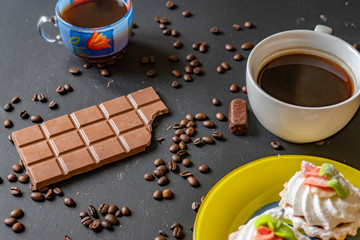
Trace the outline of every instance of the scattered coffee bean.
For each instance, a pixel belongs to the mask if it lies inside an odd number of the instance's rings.
[[[104,218],[104,219],[108,221],[113,225],[117,225],[119,223],[118,220],[115,215],[111,214],[106,214]]]
[[[89,227],[90,229],[95,231],[99,229],[101,225],[101,221],[98,219],[96,220],[95,220],[89,224]]]
[[[166,238],[162,236],[159,236],[155,237],[155,240],[166,240]]]
[[[230,87],[230,91],[233,92],[238,92],[239,88],[238,84],[232,84]]]
[[[195,119],[193,115],[192,114],[188,114],[185,116],[186,120],[191,121],[193,121]]]
[[[13,127],[13,122],[12,121],[8,119],[9,120],[5,120],[4,122],[4,126],[5,128],[9,128]]]
[[[194,61],[192,60],[196,59],[195,55],[191,53],[187,55],[186,58],[187,61]]]
[[[43,195],[41,194],[43,193],[37,192],[32,192],[30,196],[32,200],[39,202],[43,202],[45,199]]]
[[[230,44],[226,44],[225,47],[226,50],[230,51],[234,51],[235,49],[235,47],[234,46]]]
[[[168,24],[169,24],[169,22],[167,18],[163,17],[161,17],[159,21],[159,23]]]
[[[235,31],[237,31],[241,30],[241,26],[238,24],[233,24],[232,26]]]
[[[223,138],[223,134],[217,131],[216,131],[212,133],[212,135],[215,139],[220,140],[224,139]]]
[[[173,233],[172,233],[175,238],[181,238],[182,236],[182,231],[180,227],[176,227],[173,229]]]
[[[200,138],[196,138],[193,142],[193,144],[196,146],[200,146],[198,145],[202,144],[202,139]]]
[[[153,70],[148,70],[146,73],[148,77],[154,77],[156,75],[156,71],[152,69]]]
[[[188,129],[190,127],[194,127],[195,126],[195,122],[193,121],[189,121],[187,125],[186,126]]]
[[[18,181],[21,183],[25,184],[29,182],[29,177],[26,173],[25,175],[22,175],[18,177]]]
[[[222,62],[221,65],[225,70],[227,70],[231,69],[230,65],[226,62]]]
[[[187,10],[186,10],[182,12],[182,14],[184,17],[188,17],[192,16],[191,12]]]
[[[22,217],[24,214],[22,210],[23,209],[16,209],[12,211],[11,210],[10,217],[13,218],[18,219]]]
[[[84,63],[86,64],[83,64],[83,67],[86,69],[88,69],[92,67],[92,65],[88,63]]]
[[[130,209],[127,207],[125,206],[121,208],[121,211],[122,215],[127,216],[129,216],[131,213]]]
[[[184,178],[186,178],[193,175],[191,173],[190,171],[184,171],[180,173],[180,176]]]
[[[48,106],[50,109],[56,109],[58,106],[56,101],[51,101]]]
[[[201,67],[196,67],[193,69],[193,73],[196,75],[200,75],[202,72],[202,71]]]
[[[193,80],[191,76],[188,74],[184,74],[183,77],[184,81],[189,82]]]
[[[73,90],[70,84],[66,84],[65,83],[64,88],[67,92],[69,92],[73,91]]]
[[[20,102],[20,98],[17,96],[16,96],[12,98],[11,103],[15,104],[19,102]]]
[[[69,236],[65,235],[63,239],[64,240],[71,240],[71,238]]]
[[[17,219],[12,217],[13,218],[8,218],[4,219],[4,224],[10,227],[14,225],[17,221]]]
[[[178,78],[182,76],[181,72],[178,70],[174,70],[171,72],[174,77]]]
[[[241,89],[243,93],[247,93],[247,88],[245,84],[244,87],[243,85]]]
[[[153,198],[156,200],[158,200],[162,199],[162,192],[160,190],[156,190],[153,194]]]
[[[100,205],[98,209],[98,211],[99,213],[104,215],[105,214],[108,212],[109,206],[109,205],[103,203],[103,204]]]
[[[8,112],[12,111],[13,109],[13,107],[11,103],[6,103],[4,106],[4,110]]]
[[[215,34],[219,34],[220,32],[219,28],[217,27],[211,27],[210,30],[211,33]]]
[[[155,169],[153,173],[154,173],[155,176],[159,178],[165,175],[165,172],[159,169]]]
[[[179,156],[175,154],[173,155],[172,156],[172,161],[176,162],[180,162],[181,160],[180,156]]]
[[[169,151],[170,149],[170,152],[175,153],[179,151],[180,149],[179,145],[178,144],[174,144],[170,147]]]
[[[37,100],[41,102],[46,102],[47,101],[45,95],[42,93],[41,93],[37,95]]]
[[[175,81],[172,82],[172,87],[177,88],[181,87],[180,86],[180,83],[179,82],[175,80]]]
[[[200,165],[199,168],[198,168],[201,173],[208,173],[210,171],[210,167],[209,169],[208,165]]]
[[[203,121],[203,126],[208,128],[212,128],[216,126],[215,125],[212,121],[208,120],[204,120],[206,121]]]
[[[75,75],[80,74],[80,71],[78,67],[72,66],[74,67],[70,67],[69,70],[70,73]]]
[[[196,67],[200,65],[200,61],[197,59],[195,59],[191,61],[190,64],[191,67]]]
[[[69,207],[75,207],[76,203],[75,202],[72,198],[68,197],[67,197],[65,198],[64,199],[64,204]]]
[[[21,111],[19,115],[20,115],[21,118],[26,119],[30,116],[29,115],[26,110],[22,110],[24,111]]]
[[[180,125],[181,127],[185,127],[187,125],[188,121],[184,119],[180,121]]]
[[[23,172],[23,168],[18,164],[14,164],[12,167],[12,170],[17,173],[19,173]]]
[[[120,209],[116,211],[115,214],[116,217],[121,217],[122,215],[121,210]],[[160,192],[161,194],[161,191]]]
[[[164,28],[166,29],[163,29],[163,34],[166,35],[171,35],[171,29],[166,28],[167,27],[165,25],[161,24],[159,25],[162,26],[166,27]],[[161,28],[163,27],[159,27]]]
[[[65,86],[59,86],[56,88],[56,92],[60,94],[61,94],[61,95],[66,93],[66,91],[64,87]]]
[[[157,167],[161,165],[164,165],[165,164],[163,159],[161,158],[157,158],[156,160],[155,158],[154,165],[156,167]]]
[[[220,104],[220,100],[217,98],[213,98],[212,100],[212,104],[216,106],[219,106]]]
[[[221,74],[225,72],[224,68],[222,66],[218,66],[216,70],[217,72]]]
[[[37,190],[32,183],[31,185],[30,183],[29,188],[32,192],[36,192]]]
[[[207,52],[207,48],[208,48],[206,43],[204,43],[202,42],[199,47],[199,51],[202,53],[203,53]]]
[[[33,99],[32,97],[32,101],[38,101],[37,98],[37,94],[34,94]]]
[[[169,1],[166,2],[166,7],[170,9],[176,8],[174,7],[176,6],[174,2],[169,0]]]
[[[172,230],[176,227],[182,228],[181,224],[179,222],[175,222],[171,225],[170,229]]]
[[[115,214],[118,209],[118,207],[117,206],[113,204],[114,205],[110,205],[108,209],[108,213],[111,214]]]
[[[204,113],[198,113],[195,115],[195,119],[198,120],[203,120],[207,119],[207,115]]]
[[[149,58],[147,57],[141,57],[139,62],[142,64],[146,64],[150,62]]]
[[[247,21],[244,23],[244,26],[247,28],[252,28],[255,26],[251,23],[253,22]]]
[[[190,139],[188,135],[186,134],[181,134],[180,137],[181,140],[186,143],[190,141]]]
[[[213,138],[208,136],[204,136],[203,138],[202,136],[202,141],[205,143],[210,144],[214,143],[214,142]]]
[[[235,61],[239,61],[243,59],[243,56],[241,54],[237,53],[238,54],[235,54],[233,58]]]
[[[98,214],[94,206],[90,205],[88,207],[88,211],[91,216],[95,218],[99,218]]]
[[[174,62],[178,62],[179,60],[178,56],[176,55],[170,55],[168,58],[169,61]]]
[[[24,225],[22,223],[18,222],[17,222],[15,223],[14,223],[12,227],[12,231],[16,232],[17,233],[22,232],[24,228]]]
[[[194,127],[188,127],[185,132],[188,136],[193,136],[195,134],[195,130]]]
[[[173,47],[176,48],[181,48],[183,45],[184,44],[180,41],[176,41],[173,43]]]
[[[12,143],[14,143],[12,138],[12,134],[9,134],[8,136],[8,140]]]
[[[61,196],[63,193],[61,189],[59,188],[54,188],[53,191],[56,195]]]
[[[151,56],[150,55],[149,60],[151,64],[155,64],[156,62],[156,60],[155,56]]]
[[[45,199],[48,200],[53,200],[54,198],[54,194],[52,189],[49,189],[45,195]]]
[[[198,202],[194,201],[196,202],[193,202],[191,208],[192,206],[192,210],[197,212],[199,208],[199,206],[200,206]]]
[[[172,191],[170,189],[166,189],[162,192],[162,196],[164,199],[168,199],[172,197],[173,195]]]
[[[150,181],[154,180],[154,176],[152,174],[148,173],[144,175],[144,179],[147,181]]]
[[[90,216],[84,216],[83,218],[82,216],[81,222],[83,225],[88,226],[93,222],[93,221]]]
[[[171,35],[174,37],[178,37],[180,34],[177,30],[173,29],[171,31]]]
[[[186,158],[182,160],[182,165],[186,167],[190,167],[192,164],[191,160],[187,158]]]
[[[224,114],[219,112],[219,113],[216,114],[216,118],[220,121],[222,121],[226,119],[225,115]]]
[[[102,221],[101,222],[101,226],[106,229],[110,229],[112,226],[112,225],[109,221],[105,220],[104,220]]]
[[[158,183],[158,185],[162,186],[166,185],[169,181],[167,177],[165,176],[161,176],[163,177],[160,177],[157,183]]]
[[[201,200],[201,204],[204,200],[205,198],[205,195],[203,195],[200,200]]]
[[[41,188],[38,190],[42,193],[46,193],[49,189],[50,188],[46,186]]]
[[[200,46],[200,42],[196,42],[198,43],[194,43],[193,42],[192,47],[194,50],[198,50]]]
[[[182,129],[178,129],[173,133],[177,136],[181,136],[180,135],[184,134],[184,130]]]
[[[180,138],[178,136],[174,136],[173,138],[172,136],[172,141],[175,143],[179,143],[180,142]]]
[[[102,68],[100,72],[101,74],[101,75],[106,77],[110,76],[110,72],[107,68],[103,68],[103,70]]]
[[[169,170],[173,172],[176,172],[178,170],[178,166],[177,166],[176,162],[171,160],[170,162],[169,160],[168,166]]]
[[[188,182],[190,186],[194,187],[198,187],[200,184],[197,179],[193,176],[189,176],[187,179],[187,183]]]
[[[163,173],[165,174],[168,170],[166,166],[167,165],[160,165],[160,166],[155,169],[165,172]]]
[[[281,150],[281,144],[278,142],[273,141],[273,142],[270,143],[272,148],[275,149],[279,150],[280,148]]]
[[[10,189],[10,193],[15,196],[20,196],[21,195],[21,191],[19,187],[13,186],[15,187],[11,187]]]
[[[17,180],[17,176],[14,174],[12,173],[8,175],[7,178],[9,182],[16,182]]]
[[[158,137],[156,141],[159,143],[160,143],[166,139],[164,137],[160,137],[159,139]]]
[[[358,50],[360,50],[360,44],[356,42],[354,44],[353,42],[353,47],[357,49]]]
[[[253,48],[255,46],[251,43],[248,42],[243,44],[242,43],[241,48],[244,50],[249,50]]]
[[[34,115],[30,117],[30,120],[35,123],[39,123],[43,121],[43,120],[40,115]]]

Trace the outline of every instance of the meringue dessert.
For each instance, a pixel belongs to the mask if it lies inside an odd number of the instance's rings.
[[[244,225],[240,226],[238,231],[231,233],[228,240],[310,240],[309,238],[303,235],[297,230],[293,229],[281,220],[283,216],[283,209],[277,207],[264,212],[264,213],[251,219]]]
[[[291,221],[294,228],[303,230],[308,237],[315,237],[324,240],[341,240],[345,239],[347,235],[355,236],[360,226],[360,190],[347,181],[341,173],[331,164],[325,163],[320,167],[316,166],[304,160],[301,164],[301,171],[297,172],[288,182],[284,184],[284,190],[280,192],[281,199],[279,206],[285,209],[284,218]]]

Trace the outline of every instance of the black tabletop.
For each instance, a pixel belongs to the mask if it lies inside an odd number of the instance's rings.
[[[53,16],[56,1],[40,1],[0,0],[0,74],[0,102],[4,105],[17,95],[21,100],[10,113],[0,109],[1,120],[11,119],[15,125],[11,129],[2,128],[0,132],[0,175],[4,181],[0,186],[0,217],[5,220],[13,209],[21,208],[25,212],[21,221],[25,226],[25,231],[17,234],[4,224],[0,224],[1,239],[62,239],[66,235],[74,239],[154,239],[162,229],[173,240],[170,227],[175,221],[183,225],[184,239],[192,239],[191,227],[194,223],[196,215],[191,206],[194,201],[198,201],[224,176],[236,168],[259,158],[280,154],[301,154],[319,156],[332,159],[360,169],[360,151],[359,144],[360,120],[357,113],[345,128],[333,136],[325,140],[323,145],[289,143],[275,136],[262,127],[253,114],[249,105],[249,132],[243,136],[236,136],[227,131],[228,123],[216,120],[215,113],[222,112],[227,116],[230,101],[235,98],[247,99],[247,95],[241,91],[234,93],[229,91],[230,85],[236,83],[241,87],[245,85],[245,75],[246,61],[250,51],[241,50],[241,45],[246,42],[257,43],[267,36],[282,31],[294,29],[313,29],[318,23],[334,28],[334,34],[351,44],[360,41],[359,1],[320,0],[316,1],[291,1],[229,0],[225,1],[205,0],[187,0],[175,1],[177,8],[169,9],[165,6],[166,0],[134,0],[134,21],[137,25],[124,58],[107,67],[112,75],[108,77],[102,76],[96,65],[89,69],[83,69],[84,61],[70,53],[63,45],[46,43],[39,35],[36,28],[37,20],[43,15]],[[38,114],[47,120],[130,93],[152,85],[169,109],[171,113],[156,119],[151,144],[146,151],[54,185],[63,189],[64,196],[40,203],[31,200],[29,184],[7,182],[7,175],[12,173],[12,165],[19,162],[19,156],[14,145],[8,141],[8,135],[13,131],[33,125],[31,121],[20,118],[19,113],[24,109],[31,115]],[[156,181],[148,182],[144,180],[144,174],[154,172],[153,160],[162,158],[167,162],[172,158],[169,149],[174,131],[166,128],[183,120],[187,113],[205,112],[216,125],[215,130],[224,133],[224,140],[200,148],[188,143],[189,157],[193,164],[189,169],[179,164],[180,171],[191,170],[202,186],[193,189],[178,173],[167,173],[170,182],[165,186],[159,186]],[[96,234],[80,223],[79,213],[86,210],[90,204],[97,208],[101,203],[114,204],[120,207],[129,206],[132,215],[119,218],[120,222],[112,231],[104,230]],[[193,82],[185,82],[182,78],[176,79],[170,72],[177,69],[184,74],[184,68],[188,63],[185,58],[191,52],[201,61],[202,75],[193,75]],[[167,28],[179,30],[179,37],[165,36],[155,20],[156,16],[167,17],[170,23]],[[151,196],[156,189],[171,189],[174,194],[173,199],[157,201]],[[192,44],[201,41],[208,43],[208,51],[204,54],[192,49]],[[75,91],[60,96],[56,91],[57,86],[70,84]],[[204,127],[198,122],[196,137],[211,135],[213,130]],[[145,56],[155,56],[156,64],[140,64],[139,59]],[[215,69],[222,62],[226,62],[232,67],[221,75]],[[36,102],[30,99],[37,93],[44,93],[48,103]],[[77,203],[75,208],[66,207],[63,203],[65,197],[72,197]],[[9,191],[12,186],[18,186],[24,194],[20,197],[12,196]],[[78,66],[83,74],[76,77],[67,71],[72,66]],[[210,166],[211,172],[203,175],[197,168],[204,164]],[[273,140],[282,144],[283,150],[273,149],[270,144]],[[58,102],[59,108],[52,111],[47,105],[53,100]],[[168,59],[168,55],[177,55],[181,61],[171,63]],[[176,49],[171,45],[178,40],[183,42],[183,48]],[[236,52],[245,56],[242,61],[232,60]],[[231,53],[225,49],[225,44],[231,44],[237,49]],[[211,102],[214,97],[220,98],[221,106],[214,106]],[[157,76],[150,78],[145,72],[154,68]],[[210,32],[210,27],[218,27],[221,33],[216,35]],[[255,26],[250,29],[244,27],[244,21],[251,21]],[[174,89],[171,83],[177,79],[182,86]],[[191,18],[181,15],[186,9],[192,13]],[[240,24],[241,30],[235,31],[232,24]],[[166,139],[160,143],[155,140],[161,137]]]

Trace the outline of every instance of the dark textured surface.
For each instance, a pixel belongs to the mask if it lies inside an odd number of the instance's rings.
[[[312,144],[297,145],[285,142],[265,130],[258,122],[249,107],[249,129],[246,135],[237,137],[229,133],[227,123],[216,121],[215,114],[220,111],[227,114],[229,103],[234,97],[248,98],[243,92],[232,93],[228,90],[232,83],[245,84],[245,69],[248,52],[240,49],[241,44],[245,42],[257,43],[262,39],[276,32],[293,29],[313,29],[317,23],[333,27],[335,35],[351,43],[360,41],[359,1],[320,0],[316,1],[291,1],[283,0],[273,1],[235,0],[231,1],[197,0],[178,0],[176,9],[170,10],[165,7],[165,0],[134,0],[134,21],[139,25],[129,46],[125,59],[109,67],[113,75],[107,78],[102,76],[96,66],[88,70],[81,68],[84,62],[59,45],[46,43],[38,34],[35,24],[41,15],[53,15],[56,1],[40,1],[0,0],[0,58],[1,88],[0,101],[3,106],[17,95],[22,99],[11,113],[0,110],[1,122],[10,119],[15,123],[12,129],[0,128],[0,176],[5,180],[0,186],[0,219],[5,219],[13,209],[20,208],[24,209],[24,216],[20,221],[26,226],[23,233],[15,234],[5,224],[0,224],[1,239],[62,239],[67,234],[73,239],[154,239],[161,228],[171,237],[170,225],[176,221],[182,223],[186,239],[192,239],[190,228],[195,218],[195,213],[191,208],[192,201],[198,201],[220,179],[235,168],[259,158],[279,154],[305,154],[330,158],[360,169],[360,153],[359,142],[360,122],[358,113],[348,126],[334,136],[327,139],[322,147]],[[38,114],[47,120],[130,93],[148,86],[153,86],[172,113],[157,120],[151,146],[144,152],[57,184],[68,197],[72,197],[77,203],[76,208],[68,208],[63,203],[64,197],[57,197],[54,201],[36,202],[31,200],[28,184],[10,183],[5,178],[12,171],[10,167],[20,159],[15,148],[7,139],[8,133],[33,124],[28,120],[24,120],[19,117],[20,110],[26,109],[30,115]],[[169,162],[171,155],[168,150],[171,144],[172,130],[166,131],[167,126],[180,122],[188,112],[205,112],[216,125],[216,130],[223,132],[226,141],[199,148],[189,145],[190,156],[193,165],[190,169],[202,185],[198,188],[191,188],[186,181],[176,174],[167,173],[170,183],[162,188],[155,182],[145,182],[143,175],[154,170],[153,161],[160,156]],[[97,234],[80,224],[79,214],[91,204],[97,207],[102,203],[128,206],[132,211],[131,217],[120,217],[121,228],[117,225],[113,231],[104,230]],[[202,61],[203,76],[194,76],[194,81],[190,83],[179,80],[182,86],[179,90],[171,87],[174,77],[170,74],[173,69],[183,70],[186,65],[185,55],[192,52]],[[168,27],[176,29],[181,33],[178,38],[164,36],[154,20],[155,16],[166,16],[171,23]],[[52,110],[44,103],[30,101],[34,93],[44,93],[49,101],[56,100],[60,109]],[[175,195],[172,200],[155,201],[151,196],[155,190],[170,188]],[[209,46],[208,52],[204,54],[191,50],[191,44],[198,41],[206,41]],[[227,52],[224,45],[230,42],[246,59],[236,63],[232,58],[235,52]],[[232,23],[243,24],[247,19],[255,24],[255,29],[232,30]],[[55,92],[57,86],[70,83],[75,91],[62,96]],[[155,65],[139,65],[139,57],[154,55],[157,60]],[[221,75],[216,72],[216,67],[223,61],[227,61],[232,69]],[[19,186],[23,193],[23,197],[14,197],[9,192],[10,186]],[[196,137],[210,135],[212,131],[198,124]],[[83,73],[79,76],[73,76],[67,70],[72,66],[78,66]],[[212,172],[202,175],[197,169],[202,164],[208,164]],[[270,141],[279,141],[285,150],[274,150],[270,145]],[[176,63],[168,62],[167,55],[177,54],[181,61]],[[173,49],[172,43],[178,39],[184,43],[183,49]],[[155,78],[146,77],[146,71],[150,69],[158,71]],[[214,26],[220,27],[221,35],[213,35],[209,29]],[[185,18],[180,14],[184,9],[193,12],[193,17]],[[216,108],[211,102],[212,97],[218,97],[222,104]],[[166,140],[159,144],[154,140],[163,136]],[[107,87],[109,80],[113,82]]]

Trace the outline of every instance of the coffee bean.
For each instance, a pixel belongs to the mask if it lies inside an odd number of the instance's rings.
[[[212,104],[216,106],[219,106],[220,104],[220,100],[217,98],[213,98],[212,100]]]
[[[29,188],[32,192],[36,192],[37,190],[32,183],[31,185],[30,183]]]
[[[195,119],[193,115],[191,114],[187,114],[185,117],[185,119],[189,121],[193,121]]]
[[[194,50],[198,50],[200,46],[200,42],[196,42],[198,43],[194,43],[193,42],[192,47]]]
[[[237,53],[238,54],[235,54],[233,58],[235,61],[239,61],[243,59],[243,56],[241,54]]]
[[[70,84],[66,84],[65,83],[64,88],[67,92],[69,92],[73,91],[73,90]]]
[[[12,167],[12,170],[17,173],[19,173],[23,172],[23,168],[18,164],[14,164]]]
[[[192,74],[193,72],[193,68],[190,66],[186,66],[185,68],[185,72],[188,74]]]
[[[106,214],[108,212],[109,206],[109,205],[103,203],[103,204],[100,205],[98,209],[98,212],[102,214]]]
[[[6,103],[4,106],[4,110],[8,112],[12,111],[13,109],[13,107],[11,103]]]
[[[220,121],[222,121],[226,119],[226,117],[222,112],[221,114],[220,112],[216,114],[216,118]]]
[[[104,219],[108,221],[113,225],[115,225],[119,223],[118,220],[115,215],[111,214],[106,214],[104,218]]]
[[[193,208],[191,209],[197,212],[199,208],[199,203],[195,201],[196,202],[193,202],[191,207]]]
[[[182,160],[182,165],[186,167],[190,167],[192,165],[192,161],[191,163],[190,159],[186,158]]]
[[[48,107],[52,109],[56,109],[58,106],[56,101],[51,101],[48,106]]]
[[[171,35],[171,29],[166,28],[164,29],[163,30],[163,34],[166,35]],[[160,26],[163,26],[166,27],[164,24],[160,24]],[[161,28],[163,27],[161,27],[159,27]]]
[[[53,200],[54,198],[54,194],[52,189],[49,189],[45,195],[45,199],[48,200]]]
[[[156,71],[152,69],[153,70],[148,70],[146,73],[148,77],[154,77],[156,75]]]
[[[180,162],[181,160],[180,156],[179,156],[175,154],[173,155],[172,156],[172,161],[176,162]]]
[[[197,59],[195,59],[191,61],[190,64],[191,67],[196,67],[200,65],[200,61]]]
[[[149,58],[147,57],[141,57],[139,62],[142,64],[146,64],[150,62]]]
[[[182,76],[181,72],[177,70],[174,70],[171,72],[174,77],[178,78]]]
[[[178,56],[176,55],[170,55],[168,58],[169,61],[174,62],[178,62],[179,60]]]
[[[131,213],[130,209],[126,206],[125,206],[121,208],[121,211],[122,215],[127,216],[129,216]]]
[[[182,120],[181,120],[179,125],[182,127],[185,127],[187,125],[188,121],[184,119]]]
[[[94,221],[89,224],[89,227],[90,229],[95,231],[99,229],[101,225],[101,221],[98,219]]]
[[[178,157],[179,156],[182,156],[187,154],[189,153],[185,150],[181,150],[177,152]]]
[[[158,185],[162,186],[166,185],[169,181],[167,177],[165,176],[161,176],[163,177],[160,177],[157,183],[158,183]]]
[[[200,165],[199,168],[198,168],[201,173],[208,173],[210,171],[210,167],[209,169],[208,165]]]
[[[59,86],[56,88],[56,92],[62,95],[66,93],[66,91],[64,87],[65,86]]]
[[[46,193],[49,189],[50,188],[46,186],[41,188],[38,190],[42,193]]]
[[[166,165],[161,165],[156,168],[156,169],[160,171],[163,171],[165,174],[168,170],[166,166]]]
[[[205,120],[207,117],[208,116],[204,113],[198,113],[195,115],[195,119],[198,120]]]
[[[25,175],[22,175],[18,177],[18,181],[21,183],[25,184],[29,182],[29,177],[26,173]]]
[[[177,166],[176,162],[171,160],[170,162],[169,160],[168,166],[169,170],[173,172],[176,172],[178,170],[178,166]]]
[[[41,93],[37,95],[37,100],[41,102],[46,102],[47,101],[45,95],[42,93]]]
[[[59,188],[54,188],[53,191],[56,195],[61,196],[63,193],[61,189]]]
[[[216,131],[212,133],[212,135],[215,139],[219,140],[223,139],[223,134],[217,131]]]
[[[17,180],[17,176],[14,174],[12,173],[8,175],[7,178],[9,182],[16,182]]]
[[[358,50],[360,49],[360,44],[356,42],[354,44],[353,42],[353,47]]]
[[[183,45],[184,44],[180,41],[176,41],[173,43],[173,47],[176,48],[181,48]]]
[[[204,202],[205,196],[205,195],[203,195],[200,199],[202,204],[203,200]]]
[[[84,211],[82,211],[81,213],[80,211],[80,215],[79,213],[80,218],[84,218],[84,217],[88,216],[88,213]]]
[[[38,101],[37,98],[37,94],[34,94],[32,100],[33,101]]]
[[[11,103],[15,104],[19,102],[20,102],[20,98],[17,96],[16,96],[12,98]]]
[[[13,218],[18,219],[22,217],[24,214],[22,210],[23,209],[16,209],[12,211],[11,210],[10,217]]]
[[[150,55],[149,60],[151,64],[155,64],[156,62],[156,60],[155,56],[151,56]]]
[[[202,53],[208,52],[207,51],[207,44],[205,43],[201,43],[199,47],[199,51]]]
[[[182,129],[178,129],[173,133],[177,136],[181,136],[180,135],[184,134],[184,130]]]
[[[153,194],[153,198],[156,200],[158,200],[162,199],[162,192],[160,190],[156,190]]]
[[[4,224],[11,227],[12,226],[17,222],[17,219],[13,217],[9,218],[4,219]]]
[[[8,136],[8,140],[12,143],[14,143],[12,138],[12,134],[9,134]]]
[[[94,206],[90,205],[88,207],[88,211],[91,216],[95,218],[99,218],[98,214]]]
[[[195,130],[194,127],[190,127],[186,129],[185,133],[189,136],[193,136],[195,134]]]
[[[186,143],[190,141],[190,139],[188,135],[186,134],[181,134],[180,137],[181,140]],[[181,149],[181,146],[180,147]]]
[[[271,146],[273,149],[277,149],[277,150],[281,149],[281,144],[278,142],[271,142]]]
[[[169,24],[169,22],[167,18],[163,17],[161,17],[159,21],[159,23],[168,24]]]
[[[241,48],[244,50],[249,50],[253,48],[255,46],[251,43],[248,42],[243,44],[242,43]]]
[[[13,122],[10,120],[5,120],[4,122],[4,126],[5,128],[9,128],[13,127]]]
[[[217,72],[221,74],[225,72],[224,68],[222,66],[218,66],[216,70]]]
[[[198,187],[200,184],[197,179],[193,176],[189,176],[187,179],[187,183],[188,182],[190,186],[194,187]]]
[[[226,44],[225,47],[226,50],[230,51],[234,51],[235,49],[235,47],[234,46],[230,44]]]
[[[181,224],[179,222],[175,222],[171,225],[170,229],[172,230],[176,227],[182,228]]]
[[[41,117],[41,116],[38,115],[34,115],[30,117],[30,120],[35,123],[39,123],[43,121]]]
[[[21,191],[19,187],[14,186],[10,188],[10,193],[15,196],[21,196]]]
[[[166,240],[166,238],[161,236],[157,236],[156,238],[155,236],[155,240]]]
[[[182,12],[182,15],[185,17],[190,17],[192,15],[190,11],[186,10]]]
[[[26,110],[22,110],[24,111],[21,111],[19,115],[20,115],[21,118],[26,119],[30,116],[29,115]]]
[[[156,160],[155,158],[154,165],[156,167],[157,167],[161,165],[164,165],[165,164],[163,159],[161,158],[157,158]]]
[[[237,31],[241,30],[241,26],[238,24],[233,24],[232,26],[235,31]]]
[[[159,144],[160,143],[166,139],[163,137],[159,137],[161,138],[157,138],[156,140]]]
[[[71,240],[71,238],[69,236],[65,235],[63,239],[64,240]]]
[[[162,192],[162,196],[164,199],[168,199],[172,197],[173,195],[172,191],[170,189],[166,189]]]
[[[171,35],[174,37],[178,37],[180,34],[177,30],[173,29],[172,31],[171,29]]]
[[[174,2],[169,0],[169,1],[166,2],[166,7],[170,9],[176,8],[174,7],[176,6]]]
[[[198,145],[202,144],[202,139],[200,138],[196,138],[193,142],[193,144],[196,146],[200,146]]]
[[[194,127],[195,126],[195,122],[193,121],[189,121],[187,125],[186,126],[188,129],[190,127]]]
[[[85,216],[81,219],[81,223],[86,226],[89,226],[93,221],[90,216]]]
[[[122,215],[121,210],[120,209],[116,211],[115,214],[116,217],[121,217]],[[161,191],[160,190],[160,192],[161,192]]]
[[[193,73],[196,75],[200,75],[202,71],[203,70],[199,67],[195,67],[193,70]]]
[[[12,231],[16,232],[17,233],[22,232],[24,228],[24,225],[22,223],[18,222],[17,222],[15,223],[14,223],[12,227]]]
[[[172,136],[172,141],[175,143],[179,143],[180,142],[180,138],[178,136],[174,136],[173,138]]]
[[[189,82],[193,80],[191,76],[188,74],[184,74],[183,77],[184,81]]]
[[[92,67],[92,65],[88,63],[84,63],[86,64],[83,64],[83,67],[86,69],[88,69]]]
[[[80,71],[78,67],[72,66],[74,67],[70,67],[69,70],[70,73],[75,75],[80,74]]]
[[[102,221],[101,222],[101,226],[106,229],[110,229],[112,226],[112,225],[109,221],[105,220],[104,220]]]
[[[101,72],[101,75],[106,77],[110,76],[111,73],[110,72],[107,68],[103,68],[105,69],[101,69],[100,74]]]
[[[113,204],[114,205],[110,205],[108,209],[108,213],[111,214],[115,214],[118,209],[118,207],[117,206]]]
[[[247,88],[245,84],[244,87],[243,85],[241,89],[243,93],[247,93]]]
[[[232,84],[230,87],[230,91],[233,92],[238,92],[239,88],[238,84]]]
[[[39,202],[43,202],[45,199],[43,195],[41,194],[43,193],[37,192],[32,192],[30,196],[32,200]]]
[[[173,233],[172,233],[175,238],[181,238],[182,236],[182,231],[180,227],[176,227],[173,229]]]
[[[155,169],[153,173],[154,173],[155,176],[159,178],[165,175],[165,172],[161,170],[157,169]]]
[[[178,144],[174,144],[170,147],[169,151],[170,149],[170,152],[175,153],[179,151],[180,149],[179,145]]]
[[[219,34],[220,32],[219,28],[217,27],[211,27],[210,30],[211,33],[215,34]]]
[[[254,27],[252,23],[253,22],[247,21],[244,23],[244,26],[247,28],[253,28]]]
[[[210,144],[214,143],[214,142],[213,138],[212,138],[208,136],[204,136],[203,138],[202,136],[202,141],[205,143]]]
[[[179,82],[175,80],[175,81],[172,82],[172,87],[176,88],[180,88],[180,83]]]
[[[231,69],[230,65],[226,62],[222,62],[221,65],[225,70],[227,70]]]
[[[64,199],[64,204],[69,207],[75,207],[76,203],[75,202],[72,198],[68,197],[67,197],[65,198]]]
[[[180,176],[184,178],[186,178],[193,175],[191,173],[190,171],[184,171],[180,173]]]
[[[203,121],[203,126],[208,128],[212,128],[216,126],[215,125],[212,121],[208,120],[204,120],[206,121]]]
[[[174,128],[172,129],[178,129],[183,128],[178,124],[174,124],[174,125],[169,127],[168,129]]]

